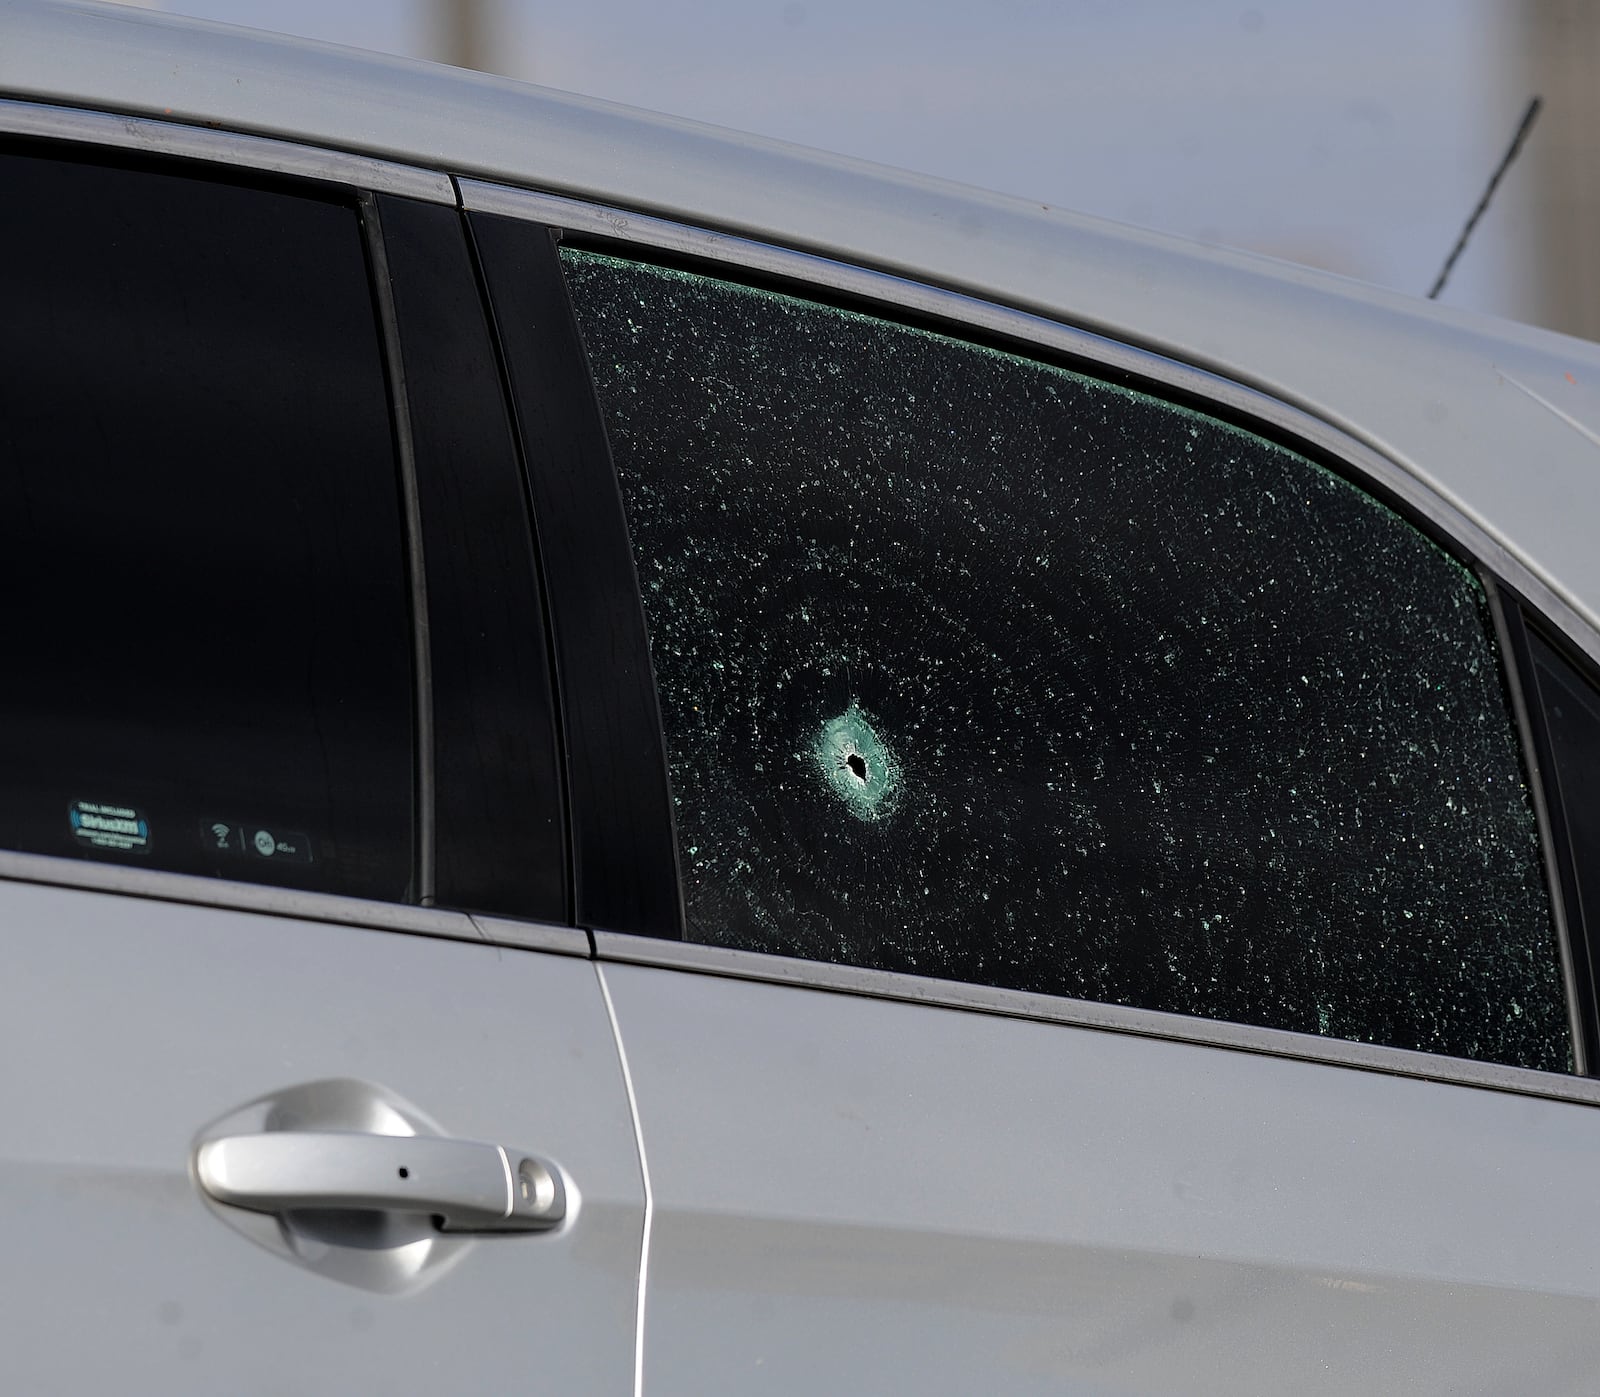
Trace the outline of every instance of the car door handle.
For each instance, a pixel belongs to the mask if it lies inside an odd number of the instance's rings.
[[[417,1135],[403,1136],[336,1131],[279,1131],[211,1138],[200,1145],[194,1157],[198,1184],[216,1202],[257,1212],[276,1214],[302,1210],[371,1210],[433,1215],[443,1231],[530,1231],[553,1228],[565,1215],[565,1195],[559,1172],[536,1157],[488,1143]]]

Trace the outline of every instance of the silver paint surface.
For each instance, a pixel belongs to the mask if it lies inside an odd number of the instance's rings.
[[[0,1386],[15,1393],[436,1392],[522,1389],[533,1373],[553,1391],[622,1392],[630,1385],[643,1204],[632,1120],[603,999],[591,967],[572,957],[10,881],[0,885],[7,965],[0,979],[0,1200],[10,1224],[2,1276],[14,1312],[0,1369]],[[536,1149],[572,1182],[567,1223],[550,1234],[472,1238],[420,1292],[380,1295],[302,1269],[254,1245],[211,1214],[189,1172],[194,1136],[204,1125],[264,1094],[333,1077],[373,1082],[417,1103],[451,1134]]]

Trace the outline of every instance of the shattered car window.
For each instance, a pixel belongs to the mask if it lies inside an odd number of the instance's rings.
[[[1179,406],[1010,354],[761,289],[568,248],[562,256],[592,364],[632,531],[665,727],[690,936],[706,943],[1137,1006],[1553,1070],[1570,1066],[1560,972],[1534,821],[1481,590],[1471,573],[1391,511],[1328,470],[1268,441]]]

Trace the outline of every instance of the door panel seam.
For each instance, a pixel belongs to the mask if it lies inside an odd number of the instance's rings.
[[[613,1035],[634,1131],[643,1191],[644,1205],[635,1318],[634,1397],[643,1397],[643,1371],[647,1289],[653,1216],[653,1193],[640,1114],[626,1049],[603,965],[596,963],[594,967]]]

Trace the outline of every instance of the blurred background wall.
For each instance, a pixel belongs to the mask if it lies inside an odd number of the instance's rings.
[[[1590,339],[1600,338],[1600,146],[1600,5],[1584,0],[1525,0],[1513,10],[1518,22],[1516,54],[1525,72],[1524,82],[1544,95],[1543,128],[1525,150],[1530,167],[1525,185],[1530,224],[1526,245],[1519,250],[1527,268],[1526,302],[1519,309],[1520,317]]]
[[[1544,97],[1542,114],[1440,299],[1600,340],[1600,0],[978,0],[367,0],[158,0],[161,9],[455,63],[915,169],[1189,237],[1253,249],[1424,295],[1505,149],[1530,95]]]

